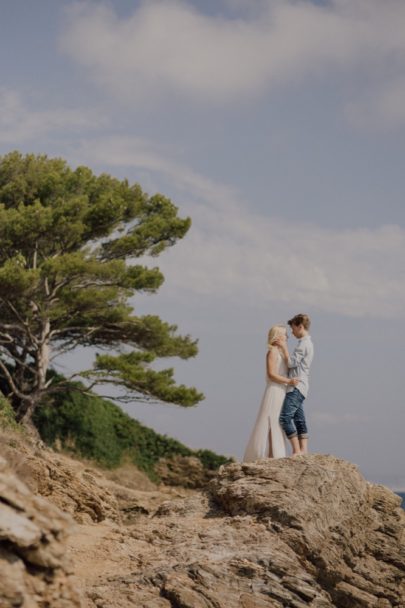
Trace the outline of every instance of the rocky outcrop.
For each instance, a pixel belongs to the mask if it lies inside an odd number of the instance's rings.
[[[94,577],[87,588],[89,605],[99,608],[129,608],[133,606],[151,608],[405,608],[405,553],[404,534],[405,516],[398,497],[387,489],[367,483],[352,464],[329,456],[312,455],[304,457],[225,465],[210,483],[208,492],[161,504],[153,515],[142,515],[123,532],[120,528],[110,529],[108,542],[118,559],[108,576]]]
[[[329,596],[332,604],[344,608],[405,606],[405,515],[399,497],[384,487],[371,484],[364,480],[354,465],[332,457],[320,456],[309,456],[302,458],[227,466],[211,484],[212,496],[229,515],[249,515],[265,526],[267,531],[277,535],[278,540],[293,550],[305,570]]]
[[[42,498],[34,495],[9,469],[4,459],[0,459],[0,608],[42,608],[46,606],[54,608],[79,608],[82,604],[74,583],[71,564],[66,555],[66,539],[73,523],[70,517]]]
[[[47,498],[51,502],[72,515],[76,521],[81,523],[98,522],[108,519],[120,521],[120,511],[116,496],[111,490],[110,483],[102,474],[93,467],[89,466],[48,449],[37,449],[27,440],[19,439],[15,437],[8,441],[4,436],[0,444],[1,454],[5,457],[16,474],[33,492]]]
[[[156,472],[164,484],[171,486],[176,486],[188,488],[204,488],[207,484],[215,475],[216,471],[210,470],[204,467],[202,463],[197,457],[189,456],[174,455],[169,458],[161,458],[155,467]]]
[[[30,490],[13,476],[2,462],[0,469],[0,608],[68,608],[80,605],[73,579],[86,597],[86,608],[320,608],[405,608],[405,513],[400,507],[400,498],[386,488],[368,483],[354,465],[330,456],[314,455],[223,466],[201,490],[155,486],[131,476],[130,468],[109,474],[110,479],[92,467],[48,450],[36,449],[14,438],[4,441],[0,439],[0,448],[20,477],[30,486]],[[79,523],[67,537],[72,521],[58,506],[72,514]],[[188,463],[180,462],[180,475],[184,475]],[[74,565],[74,580],[65,553]],[[32,491],[47,497],[34,496]]]
[[[126,523],[136,520],[139,515],[154,513],[159,505],[169,498],[185,496],[191,491],[181,487],[174,487],[154,484],[147,476],[131,463],[126,463],[114,470],[101,470],[87,463],[72,459],[65,455],[43,447],[41,449],[28,439],[17,434],[6,435],[0,433],[0,452],[7,460],[12,469],[31,491],[44,497],[71,515],[79,524],[98,523],[108,520],[118,523]]]

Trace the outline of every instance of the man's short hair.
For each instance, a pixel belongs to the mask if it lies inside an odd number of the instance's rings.
[[[295,326],[304,325],[302,326],[306,329],[304,330],[309,330],[311,323],[310,317],[308,315],[304,314],[298,314],[288,321],[288,325],[290,326],[294,325]]]

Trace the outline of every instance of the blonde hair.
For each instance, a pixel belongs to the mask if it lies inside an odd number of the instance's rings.
[[[277,339],[280,335],[285,334],[287,329],[285,325],[277,324],[279,325],[276,325],[272,326],[268,333],[268,338],[267,343],[269,351],[273,346],[273,343],[275,339]]]

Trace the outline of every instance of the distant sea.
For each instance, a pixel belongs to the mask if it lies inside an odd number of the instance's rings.
[[[397,492],[397,493],[402,499],[402,506],[405,510],[405,493]]]

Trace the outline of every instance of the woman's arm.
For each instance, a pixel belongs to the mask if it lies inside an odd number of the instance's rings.
[[[277,346],[279,346],[283,357],[289,369],[290,368],[294,368],[298,367],[303,358],[305,357],[306,353],[305,347],[304,347],[299,343],[290,357],[286,341],[280,338],[279,338],[273,342]]]
[[[276,383],[285,384],[292,386],[296,386],[300,380],[297,378],[289,378],[280,375],[276,373],[277,365],[276,367],[277,361],[277,353],[275,348],[272,348],[267,354],[267,373],[269,378]]]

